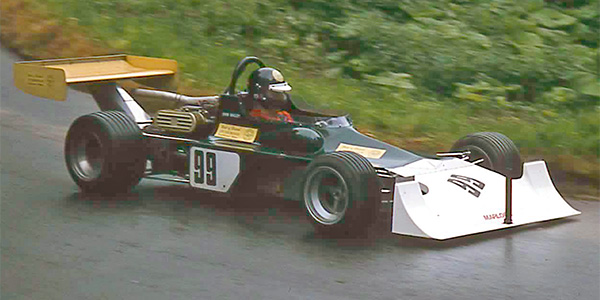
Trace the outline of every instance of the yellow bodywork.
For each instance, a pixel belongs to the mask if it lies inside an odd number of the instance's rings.
[[[41,97],[61,101],[66,99],[68,84],[79,90],[87,91],[85,86],[91,84],[99,84],[128,79],[147,79],[147,85],[159,88],[173,87],[176,80],[175,76],[177,72],[177,62],[173,60],[129,55],[104,56],[64,59],[42,60],[38,61],[20,62],[15,63],[13,72],[15,85],[24,92]]]

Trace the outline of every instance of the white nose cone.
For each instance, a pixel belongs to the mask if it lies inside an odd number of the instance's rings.
[[[525,224],[561,218],[581,214],[569,205],[556,190],[550,178],[545,162],[535,161],[524,164],[523,178],[512,180],[512,224],[504,224],[506,204],[505,193],[505,177],[496,173],[475,165],[468,167],[450,169],[418,175],[415,175],[415,181],[395,183],[394,196],[392,222],[392,232],[394,233],[443,240],[483,232],[507,228]],[[427,186],[430,190],[424,195],[419,184]],[[453,179],[459,179],[463,181],[457,185]]]

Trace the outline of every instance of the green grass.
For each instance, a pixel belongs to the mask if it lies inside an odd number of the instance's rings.
[[[207,93],[219,93],[228,85],[234,65],[246,55],[258,55],[268,64],[281,70],[294,89],[293,95],[319,107],[345,110],[351,114],[356,126],[361,130],[391,143],[421,152],[448,150],[455,140],[468,133],[479,131],[495,131],[504,133],[512,139],[526,156],[539,157],[558,162],[567,170],[598,178],[600,157],[600,110],[598,104],[572,105],[511,101],[471,101],[436,93],[417,85],[416,90],[371,84],[367,81],[339,76],[326,76],[331,65],[325,66],[325,59],[316,55],[307,55],[303,63],[287,57],[286,47],[265,47],[245,31],[229,35],[219,28],[228,28],[228,21],[217,17],[227,15],[243,24],[256,24],[255,30],[271,28],[276,32],[278,23],[263,25],[257,11],[244,11],[243,7],[257,9],[261,7],[258,1],[231,1],[229,5],[224,1],[185,1],[129,0],[125,1],[29,0],[34,4],[47,8],[62,26],[77,25],[87,35],[116,52],[176,59],[179,63],[183,86]],[[302,53],[302,47],[292,45],[294,53]],[[239,84],[242,89],[246,81],[240,79]]]

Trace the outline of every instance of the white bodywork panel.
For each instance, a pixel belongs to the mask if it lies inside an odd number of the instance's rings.
[[[395,168],[388,170],[396,174],[407,177],[412,176],[425,174],[438,172],[446,170],[468,167],[472,166],[473,164],[464,160],[460,159],[421,159],[419,160],[404,166]]]
[[[443,240],[451,238],[526,224],[581,214],[568,205],[555,188],[550,178],[545,162],[541,161],[525,163],[522,177],[512,181],[512,224],[504,224],[505,214],[505,190],[506,180],[504,176],[484,168],[457,159],[444,161],[444,165],[433,166],[429,160],[423,160],[392,171],[407,174],[414,171],[415,181],[395,183],[392,228],[393,233]],[[428,192],[423,196],[419,182],[428,187]],[[429,163],[429,172],[425,169]]]
[[[240,158],[237,153],[197,147],[191,147],[189,157],[189,170],[190,184],[192,187],[221,192],[227,192],[238,176],[240,172]]]
[[[136,101],[132,98],[130,94],[121,87],[117,87],[117,91],[124,101],[124,102],[128,107],[133,114],[134,118],[137,123],[150,123],[153,121],[150,117]]]

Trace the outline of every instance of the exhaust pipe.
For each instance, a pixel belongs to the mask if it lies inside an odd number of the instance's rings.
[[[139,88],[131,90],[131,94],[136,96],[159,99],[170,101],[174,101],[182,105],[201,105],[199,106],[208,105],[217,105],[219,96],[211,96],[195,97],[191,97],[176,93],[156,90],[145,89]]]

